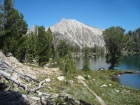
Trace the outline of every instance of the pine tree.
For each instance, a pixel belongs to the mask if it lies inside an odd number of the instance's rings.
[[[117,27],[112,26],[114,27],[111,27],[107,29],[103,32],[104,39],[106,44],[106,49],[107,47],[108,53],[106,55],[106,61],[109,65],[110,63],[110,65],[109,69],[112,70],[114,69],[114,67],[119,65],[120,63],[120,61],[122,57],[122,52],[124,48],[128,45],[130,41],[128,37],[124,34],[125,32],[125,30],[121,27],[117,26]]]
[[[37,52],[37,35],[32,32],[30,36],[27,38],[26,43],[26,58],[27,62],[28,62],[32,63],[34,59],[35,60],[36,60]]]
[[[59,41],[55,36],[56,35],[51,35],[53,36],[52,49],[52,57],[53,59],[57,59],[58,57],[58,53],[57,49]]]
[[[140,27],[138,28],[133,31],[129,30],[131,31],[128,31],[127,35],[128,35],[131,41],[131,43],[128,48],[130,49],[127,49],[131,51],[129,52],[140,52]]]
[[[25,21],[24,20],[23,21],[24,17],[20,12],[19,14],[18,10],[14,9],[13,5],[14,5],[13,1],[11,0],[4,0],[4,23],[3,28],[4,26],[4,32],[5,32],[2,38],[3,38],[2,42],[0,43],[3,45],[1,45],[4,51],[4,53],[11,52],[14,56],[18,57],[21,55],[17,55],[16,51],[17,52],[20,52],[20,48],[23,44],[24,40],[23,42],[24,38],[23,35],[26,34],[27,30],[27,25]]]
[[[67,78],[72,77],[73,77],[76,71],[76,66],[75,62],[72,58],[72,56],[70,52],[68,52],[68,53],[65,57],[65,64],[66,62],[65,67],[65,71]]]
[[[57,48],[59,57],[63,57],[68,54],[69,50],[69,46],[65,40],[62,40],[59,42],[58,49]]]
[[[75,76],[77,68],[76,70],[76,64],[74,60],[73,61],[72,56],[70,52],[67,53],[69,54],[66,54],[64,58],[61,58],[60,64],[60,68],[64,74],[66,76],[67,80],[70,79],[71,76],[73,78]]]
[[[50,57],[51,57],[51,53],[52,49],[51,49],[53,37],[52,39],[52,33],[50,29],[49,28],[47,32],[45,32],[45,30],[44,26],[40,26],[39,28],[38,26],[38,39],[37,37],[38,42],[36,43],[38,43],[37,48],[38,62],[40,66],[42,66],[49,61]]]
[[[2,42],[4,33],[4,26],[3,28],[4,22],[4,16],[3,11],[4,13],[3,9],[3,5],[1,1],[0,2],[0,49],[2,49],[3,45],[3,40]]]
[[[15,57],[19,59],[18,60],[21,62],[24,62],[25,61],[26,51],[26,42],[27,36],[22,36],[24,37],[20,37],[18,40],[20,43],[18,47],[18,48],[15,53]]]
[[[53,37],[52,32],[50,28],[48,28],[47,32],[47,37],[46,35],[47,38],[46,42],[47,44],[47,48],[46,50],[48,61],[50,60],[48,59],[53,57]]]
[[[86,47],[84,49],[84,57],[83,70],[90,70],[89,65],[89,49],[90,48]]]

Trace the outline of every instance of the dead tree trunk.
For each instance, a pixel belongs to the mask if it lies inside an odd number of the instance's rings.
[[[11,77],[11,75],[1,70],[0,71],[1,76],[2,76],[6,79],[11,81],[21,87],[26,90],[28,90],[28,89],[27,85],[25,85],[21,83],[15,79]]]
[[[22,74],[13,69],[13,68],[6,63],[2,61],[0,61],[0,70],[4,70],[12,73],[15,73],[20,77],[26,81],[30,82],[28,81],[32,80],[36,82],[40,82],[39,81],[29,76],[25,75]]]

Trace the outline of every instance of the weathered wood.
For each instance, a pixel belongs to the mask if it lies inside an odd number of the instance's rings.
[[[44,80],[40,82],[38,86],[38,87],[31,89],[30,90],[30,91],[35,92],[40,89],[44,82],[45,84],[46,80]]]
[[[2,76],[9,81],[10,81],[16,84],[24,89],[29,92],[35,92],[41,88],[42,84],[46,82],[46,80],[44,80],[40,82],[37,80],[27,75],[24,75],[20,73],[15,70],[5,62],[4,63],[1,59],[0,62],[0,75]],[[28,89],[27,85],[21,83],[17,80],[11,77],[11,75],[3,71],[12,72],[10,73],[15,73],[20,77],[25,80],[29,82],[31,80],[32,80],[39,83],[38,85],[39,86],[31,89]]]
[[[40,89],[44,82],[45,84],[46,80],[41,81],[38,85],[38,87],[30,89],[29,89],[27,85],[21,83],[17,80],[11,77],[11,75],[1,70],[0,71],[0,75],[2,76],[9,81],[10,81],[16,84],[24,89],[29,92],[35,92]]]
[[[26,90],[28,90],[28,89],[27,85],[25,85],[21,83],[15,79],[11,77],[11,75],[1,70],[0,71],[1,76],[2,76],[6,79],[11,81],[21,87]]]
[[[28,81],[32,80],[36,82],[40,82],[39,81],[29,76],[25,75],[22,74],[13,69],[13,68],[6,63],[2,61],[0,61],[1,62],[0,66],[0,70],[4,70],[10,72],[15,73],[20,77],[26,81],[30,82]]]

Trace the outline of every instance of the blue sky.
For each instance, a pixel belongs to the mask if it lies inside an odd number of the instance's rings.
[[[19,12],[23,13],[24,17],[24,18],[28,24],[29,29],[33,24],[39,25],[37,26],[43,25],[44,27],[48,27],[52,26],[57,23],[63,18],[68,19],[74,19],[85,24],[87,24],[91,26],[105,29],[110,27],[113,26],[120,26],[127,30],[125,31],[132,30],[133,30],[139,27],[140,27],[140,0],[15,0],[15,8],[18,9]]]

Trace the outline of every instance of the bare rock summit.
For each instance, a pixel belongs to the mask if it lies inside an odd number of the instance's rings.
[[[81,47],[82,48],[86,46],[90,47],[94,47],[95,45],[103,47],[105,44],[104,40],[102,35],[104,30],[99,28],[93,27],[87,25],[77,21],[73,19],[64,19],[64,18],[59,22],[55,24],[56,25],[50,27],[51,30],[56,37],[57,38],[60,40],[67,40],[70,44],[75,45],[77,45]],[[38,26],[34,25],[33,26],[33,27],[27,30],[29,31],[27,33],[29,36],[32,31],[34,33],[37,32]],[[44,29],[47,31],[48,29],[49,28]]]
[[[102,32],[105,30],[98,28],[92,27],[85,24],[79,22],[75,20],[65,19],[63,18],[60,22],[51,27],[50,28],[54,34],[58,39],[62,40],[64,39],[68,41],[72,44],[76,44],[80,46],[81,48],[85,46],[92,47],[96,46],[94,45],[101,46],[103,47],[105,44],[102,34]],[[47,28],[46,29],[47,31]]]

